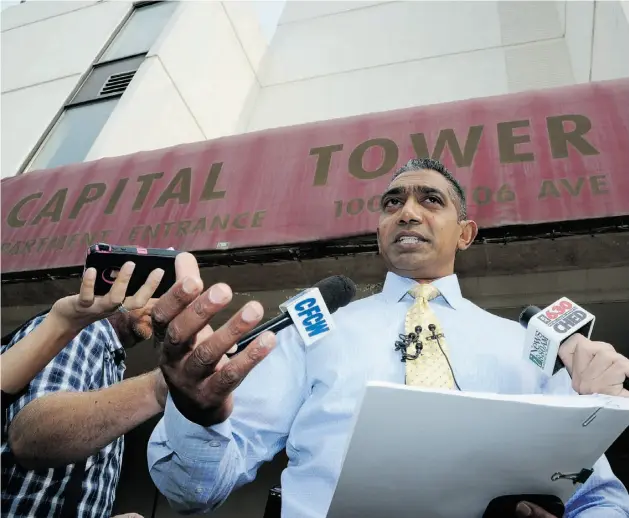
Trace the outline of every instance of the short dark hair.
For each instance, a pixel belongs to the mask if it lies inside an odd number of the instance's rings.
[[[423,170],[432,170],[437,172],[444,176],[451,186],[451,194],[453,198],[458,200],[459,204],[458,213],[459,211],[459,219],[463,220],[467,218],[467,210],[465,194],[460,184],[453,175],[440,161],[429,158],[415,158],[410,160],[403,166],[398,169],[394,174],[391,181],[395,180],[400,175],[407,172]]]

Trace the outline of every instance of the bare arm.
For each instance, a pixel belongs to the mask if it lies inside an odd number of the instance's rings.
[[[67,329],[55,320],[54,314],[49,313],[39,326],[2,354],[0,365],[2,391],[11,394],[15,394],[22,390],[77,334]]]
[[[36,399],[27,404],[17,415],[9,427],[9,443],[12,451],[22,466],[28,469],[50,468],[66,465],[88,457],[96,453],[118,437],[128,432],[143,422],[162,411],[166,395],[166,387],[160,371],[154,371],[101,390],[86,392],[56,392]]]

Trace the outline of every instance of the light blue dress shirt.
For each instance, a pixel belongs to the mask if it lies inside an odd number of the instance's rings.
[[[342,460],[356,406],[366,382],[371,380],[404,383],[406,369],[393,345],[403,328],[404,316],[413,302],[407,292],[415,281],[389,273],[382,292],[352,303],[334,314],[336,329],[316,344],[306,348],[293,326],[279,333],[277,347],[244,381],[234,392],[234,412],[226,422],[207,428],[191,423],[181,415],[169,397],[164,415],[153,432],[148,449],[149,471],[156,485],[176,509],[193,513],[209,511],[220,505],[233,490],[253,480],[260,465],[270,460],[285,447],[290,462],[282,475],[282,517],[287,518],[325,518],[340,472]],[[573,393],[565,368],[550,379],[533,365],[521,359],[525,333],[519,324],[490,314],[462,297],[456,275],[434,281],[442,295],[429,303],[441,322],[450,350],[452,367],[461,390],[510,394],[547,393]],[[567,504],[567,518],[624,518],[629,516],[629,497],[625,488],[613,474],[607,461],[603,457],[595,466],[595,472]]]

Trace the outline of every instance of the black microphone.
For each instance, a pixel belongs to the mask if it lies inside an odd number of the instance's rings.
[[[330,314],[332,314],[340,308],[349,304],[356,294],[356,286],[354,282],[346,276],[336,275],[324,279],[313,286],[313,288],[318,288]],[[275,333],[293,324],[293,320],[290,314],[286,312],[258,326],[244,336],[236,343],[237,349],[234,353],[229,353],[226,355],[230,357],[239,353],[260,335],[266,331],[271,331]]]

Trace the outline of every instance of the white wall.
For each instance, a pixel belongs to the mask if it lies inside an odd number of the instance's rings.
[[[130,7],[128,2],[31,2],[7,8],[2,13],[1,55],[2,93],[0,101],[2,105],[1,168],[2,177],[14,175],[58,112],[74,90]]]
[[[261,89],[246,126],[250,131],[372,112],[536,89],[562,86],[590,80],[590,68],[594,70],[593,79],[628,76],[626,17],[619,2],[597,2],[597,20],[592,61],[593,1],[487,2],[332,2],[288,2],[259,73]]]
[[[256,74],[283,8],[284,1],[263,2],[267,8],[253,1],[237,2],[182,2],[151,51],[87,156],[88,160],[215,138],[245,131],[247,118],[241,115],[252,110],[260,86]],[[90,2],[56,1],[40,2],[32,1],[7,8],[2,14],[2,176],[14,176],[89,68],[96,56],[130,8],[130,2]]]
[[[30,1],[19,5],[19,9],[5,10],[5,4],[8,4],[8,9],[20,3],[18,1],[10,2],[2,2],[3,6],[3,11],[0,24],[3,31],[53,17],[90,6],[96,5],[97,1],[86,1],[58,0],[56,1]]]
[[[49,124],[55,117],[80,79],[80,74],[64,77],[49,82],[2,93],[0,100],[0,116],[1,130],[0,157],[2,178],[15,175],[19,168],[44,132]]]
[[[148,58],[140,67],[130,85],[118,102],[118,104],[106,123],[87,156],[86,161],[95,160],[103,157],[124,155],[134,152],[168,147],[176,144],[203,140],[204,136],[197,122],[186,105],[166,69],[158,58]]]
[[[422,59],[499,46],[500,42],[497,20],[497,11],[493,3],[483,3],[463,2],[453,5],[448,2],[393,2],[284,24],[278,27],[264,67],[261,71],[261,82],[264,87],[371,68],[397,63],[416,62]],[[466,30],[466,24],[475,13],[487,21],[487,30],[473,31]],[[430,24],[425,23],[429,16],[435,19],[448,19],[449,31],[466,37],[444,37],[443,29],[438,23]]]
[[[563,41],[565,22],[563,3],[547,2],[289,2],[288,2],[259,74],[262,87],[247,126],[249,131],[372,112],[569,84],[574,82],[566,47]]]
[[[88,160],[262,129],[394,109],[557,86],[629,75],[629,62],[623,49],[629,48],[629,7],[616,1],[460,2],[434,1],[416,2],[248,0],[244,1],[182,2],[88,154]],[[29,1],[2,12],[2,176],[15,174],[128,9],[129,2]]]
[[[423,60],[421,68],[407,62],[359,70],[349,73],[318,77],[303,81],[285,83],[263,88],[248,126],[249,131],[356,115],[364,113],[384,111],[407,107],[445,102],[455,99],[501,94],[507,88],[506,67],[501,50],[491,50]]]
[[[314,19],[320,17],[350,11],[354,11],[379,4],[388,3],[381,1],[348,1],[344,0],[334,1],[316,1],[288,0],[281,16],[280,21],[280,25],[285,25],[290,23]]]
[[[267,44],[256,18],[251,2],[182,2],[167,25],[101,133],[88,156],[87,160],[130,153],[134,151],[156,149],[184,143],[216,138],[241,131],[241,113],[255,98],[259,86],[255,71],[262,59]]]
[[[625,0],[621,2],[615,0],[607,1],[579,0],[581,1],[567,1],[566,9],[567,23],[566,42],[570,56],[576,82],[581,83],[591,81],[609,80],[629,76],[629,17],[629,2]]]
[[[629,23],[629,1],[625,0],[623,0],[620,2],[626,18]]]
[[[566,33],[565,38],[576,83],[585,83],[591,81],[590,76],[592,65],[592,32],[594,21],[594,0],[582,0],[580,1],[570,1],[566,2]]]
[[[595,17],[595,23],[592,72],[592,80],[597,81],[629,76],[629,8],[624,0],[624,7],[617,1],[600,1],[596,2],[594,13]]]
[[[267,43],[271,41],[274,35],[281,17],[286,8],[286,0],[257,0],[250,2],[246,1],[232,2],[227,5],[237,5],[250,4],[253,8],[257,22]]]
[[[0,0],[0,12],[1,12],[11,7],[19,4],[21,2],[18,0]]]

